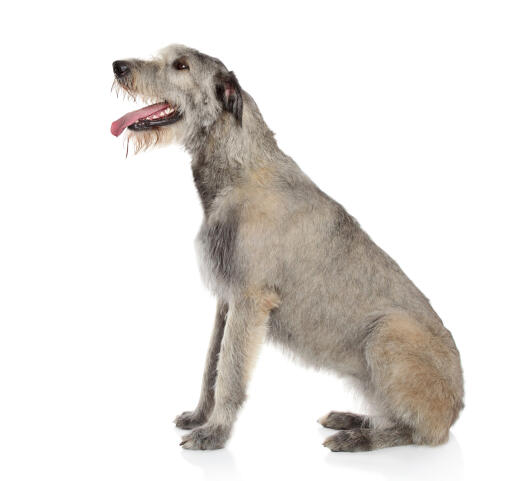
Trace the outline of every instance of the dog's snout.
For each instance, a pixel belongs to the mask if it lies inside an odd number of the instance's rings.
[[[128,62],[124,61],[116,61],[114,62],[113,63],[113,70],[117,78],[120,78],[125,76],[129,74],[130,72],[130,66]]]

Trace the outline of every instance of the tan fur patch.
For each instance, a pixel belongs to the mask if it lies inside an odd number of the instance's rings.
[[[253,186],[245,188],[240,194],[240,199],[243,206],[240,219],[241,223],[240,228],[240,234],[250,235],[254,231],[269,227],[279,221],[284,213],[284,207],[281,199],[278,193],[269,189],[264,189]]]
[[[269,183],[273,177],[274,173],[274,169],[268,166],[261,166],[253,169],[248,176],[251,182],[253,182],[261,186],[263,186]]]
[[[263,316],[267,316],[272,309],[277,308],[280,304],[280,298],[277,293],[267,288],[249,287],[244,293],[246,297],[256,303],[256,309],[260,311]]]
[[[262,302],[262,306],[263,310],[269,313],[272,309],[277,308],[280,304],[280,298],[277,294],[273,292],[270,292],[264,296],[263,297]]]
[[[445,366],[449,366],[448,352],[441,340],[432,335],[426,328],[413,319],[406,316],[395,315],[383,321],[370,340],[368,358],[372,371],[374,385],[383,402],[390,406],[395,416],[406,421],[414,430],[415,441],[419,443],[438,444],[445,441],[448,436],[448,431],[456,416],[459,409],[457,394],[439,366],[445,361]]]

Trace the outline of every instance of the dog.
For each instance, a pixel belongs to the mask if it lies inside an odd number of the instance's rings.
[[[421,292],[386,253],[377,246],[343,207],[319,189],[280,148],[251,96],[242,89],[234,73],[219,60],[182,45],[170,45],[151,60],[130,59],[114,61],[115,86],[131,96],[142,99],[151,105],[127,114],[112,124],[111,133],[117,137],[127,129],[128,145],[133,145],[135,152],[171,142],[181,143],[191,156],[193,176],[205,215],[196,242],[202,278],[219,300],[197,407],[176,417],[177,427],[191,430],[180,443],[184,449],[216,449],[225,446],[246,395],[247,384],[262,342],[268,340],[285,347],[308,365],[354,379],[377,410],[374,416],[332,411],[318,421],[325,427],[339,430],[323,443],[333,451],[364,451],[407,444],[438,445],[448,440],[449,430],[463,407],[463,377],[459,353],[451,334]]]

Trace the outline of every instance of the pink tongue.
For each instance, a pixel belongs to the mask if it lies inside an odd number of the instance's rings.
[[[114,136],[118,136],[129,126],[133,124],[139,120],[161,111],[169,107],[169,104],[162,102],[145,107],[141,109],[130,112],[126,114],[117,120],[112,123],[111,128],[111,132]]]

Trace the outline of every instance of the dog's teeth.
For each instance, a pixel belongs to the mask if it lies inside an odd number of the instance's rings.
[[[145,120],[154,120],[159,119],[164,116],[172,114],[175,110],[175,108],[173,107],[167,107],[166,109],[157,113],[153,114],[150,115],[145,118]]]

